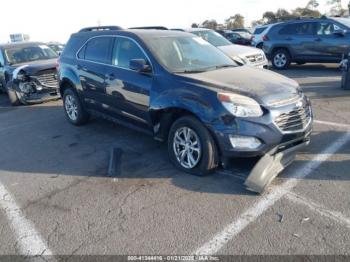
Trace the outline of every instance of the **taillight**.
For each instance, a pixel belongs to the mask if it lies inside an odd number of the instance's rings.
[[[264,35],[262,38],[263,41],[268,41],[269,39],[267,35]]]

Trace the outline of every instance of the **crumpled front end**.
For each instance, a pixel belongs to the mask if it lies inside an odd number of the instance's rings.
[[[52,68],[41,70],[28,72],[26,67],[22,67],[15,70],[13,74],[13,83],[12,88],[16,93],[18,97],[22,104],[31,104],[40,103],[61,98],[60,97],[57,73],[56,68]]]

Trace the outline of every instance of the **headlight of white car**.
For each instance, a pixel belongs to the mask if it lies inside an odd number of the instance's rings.
[[[221,102],[224,107],[232,114],[237,117],[259,117],[263,115],[263,112],[260,105],[253,99],[242,95],[227,93],[218,93],[218,98]]]

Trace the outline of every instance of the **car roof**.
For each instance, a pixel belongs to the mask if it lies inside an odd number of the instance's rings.
[[[208,31],[214,31],[214,30],[206,28],[186,28],[188,29],[184,29],[184,31],[189,32],[193,32]]]
[[[151,38],[164,37],[185,36],[193,36],[186,32],[168,30],[146,29],[128,29],[124,30],[111,30],[101,31],[83,32],[79,32],[74,35],[84,35],[85,37],[90,38],[96,36],[101,36],[105,35],[114,36],[112,35],[119,36],[137,36],[144,39]]]
[[[47,45],[47,44],[40,42],[14,42],[16,43],[12,43],[0,44],[0,48],[5,48],[3,49],[14,47],[28,47],[36,45]]]

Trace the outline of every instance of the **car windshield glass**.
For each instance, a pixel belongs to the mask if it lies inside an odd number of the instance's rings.
[[[213,70],[224,67],[234,67],[238,65],[218,49],[201,38],[199,37],[182,37],[169,37],[149,38],[146,42],[154,55],[160,63],[170,71],[174,73],[194,73]]]
[[[350,19],[348,18],[331,18],[338,22],[346,26],[348,30],[350,27]]]
[[[206,30],[204,31],[199,31],[191,32],[194,34],[202,38],[211,44],[217,47],[219,46],[223,46],[232,45],[230,42],[221,35],[214,31]]]
[[[12,64],[16,64],[34,61],[39,60],[44,60],[48,59],[57,58],[58,56],[53,50],[46,45],[34,45],[32,46],[16,46],[5,49],[5,54],[9,63]]]

